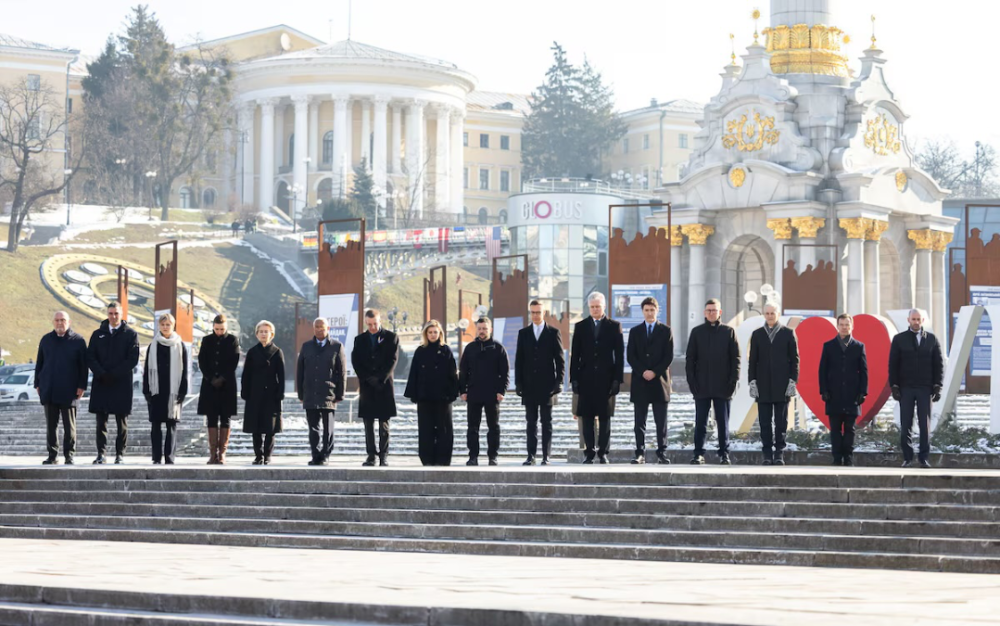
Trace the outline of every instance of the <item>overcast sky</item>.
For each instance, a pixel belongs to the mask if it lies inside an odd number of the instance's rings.
[[[747,0],[505,0],[499,3],[461,0],[353,0],[352,39],[380,47],[446,59],[476,76],[482,90],[528,93],[541,82],[552,57],[549,48],[554,40],[565,46],[572,62],[581,62],[585,55],[614,86],[618,108],[625,110],[647,105],[652,96],[662,101],[681,97],[704,103],[719,90],[719,73],[730,57],[730,32],[736,35],[738,56],[751,41],[754,27],[750,14],[756,6],[764,14],[759,28],[767,26],[770,2]],[[980,0],[952,0],[947,3],[894,0],[839,0],[834,24],[852,36],[846,51],[856,69],[861,51],[870,44],[871,14],[875,13],[878,44],[885,52],[887,78],[910,117],[905,129],[909,140],[936,137],[953,139],[968,153],[977,139],[1000,146],[1000,128],[993,114],[997,84],[987,69],[997,62],[999,4]],[[322,40],[348,38],[348,0],[151,0],[149,4],[173,41],[183,44],[198,38],[213,39],[284,23]],[[0,32],[56,46],[75,48],[90,54],[98,54],[108,34],[120,32],[123,20],[136,0],[0,0]]]

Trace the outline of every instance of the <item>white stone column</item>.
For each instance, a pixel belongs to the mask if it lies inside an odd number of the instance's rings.
[[[825,218],[800,217],[791,219],[791,225],[798,232],[799,242],[802,246],[798,250],[796,269],[801,273],[805,271],[810,264],[815,270],[817,262],[817,256],[815,247],[818,230],[825,225]],[[783,264],[781,259],[776,259],[776,263],[781,265],[782,273],[789,258],[786,258]]]
[[[317,171],[319,163],[319,154],[318,149],[320,140],[319,133],[319,112],[320,102],[311,101],[309,105],[309,130],[308,155],[310,160],[308,170],[311,172]]]
[[[945,287],[945,278],[947,274],[947,258],[945,250],[946,243],[939,248],[936,245],[932,253],[932,308],[929,312],[933,331],[941,343],[944,354],[948,353],[947,339],[948,317],[947,293]],[[951,239],[950,233],[941,233],[947,235]]]
[[[238,166],[241,170],[237,173],[241,178],[241,204],[256,206],[254,195],[255,150],[254,139],[256,103],[248,102],[242,105],[239,110],[239,125],[241,134],[238,157]]]
[[[257,206],[260,211],[267,211],[274,203],[275,152],[274,139],[275,123],[274,116],[275,98],[262,100],[258,102],[261,108],[261,133],[259,198]]]
[[[375,185],[384,191],[387,186],[387,160],[386,156],[387,140],[387,113],[388,99],[384,97],[376,97],[374,101],[374,130],[372,160],[372,172]],[[385,207],[385,199],[380,200],[380,206]]]
[[[354,127],[353,119],[354,99],[348,99],[346,105],[345,113],[346,117],[345,136],[346,164],[346,176],[345,180],[349,179],[352,175],[355,163],[354,156],[354,139],[353,135]]]
[[[423,184],[425,173],[423,142],[424,108],[426,103],[422,101],[414,101],[408,105],[406,125],[407,129],[406,154],[408,176],[407,198],[410,203],[410,211],[414,216],[423,217],[423,199],[424,191]]]
[[[449,170],[451,165],[450,152],[450,108],[441,104],[435,107],[436,117],[435,166],[435,189],[434,197],[435,211],[441,213],[451,210],[449,199],[450,193],[450,185]]]
[[[670,325],[673,331],[675,340],[675,352],[679,352],[684,342],[684,334],[685,322],[682,305],[683,291],[683,281],[681,273],[681,255],[683,243],[683,237],[680,226],[672,226],[672,231],[669,235],[671,240],[670,279]]]
[[[774,239],[772,243],[772,247],[774,260],[774,268],[772,285],[775,291],[783,297],[783,265],[782,260],[784,252],[784,245],[791,242],[792,234],[792,227],[790,218],[773,218],[767,220],[767,227],[774,232]],[[741,298],[743,294],[736,294]]]
[[[286,105],[280,103],[275,105],[274,122],[274,156],[275,172],[280,171],[280,168],[286,165],[285,155],[287,138],[284,131],[285,127],[285,115]]]
[[[398,174],[402,173],[401,158],[402,132],[402,104],[397,103],[392,106],[392,123],[390,149],[390,170],[392,174]]]
[[[227,206],[230,199],[234,192],[236,175],[235,174],[235,163],[233,147],[234,139],[234,132],[232,128],[226,128],[223,134],[223,144],[222,157],[220,165],[221,169],[220,174],[222,181],[222,193],[221,197],[216,199],[217,206]]]
[[[707,238],[715,232],[714,226],[702,224],[689,224],[680,226],[682,234],[687,237],[689,246],[689,260],[688,303],[689,313],[695,314],[685,316],[684,336],[686,346],[686,338],[692,328],[700,322],[699,312],[706,301],[705,264],[705,259]]]
[[[865,253],[865,272],[867,276],[867,281],[865,287],[865,312],[874,315],[881,315],[880,256],[880,238],[889,225],[887,221],[873,219],[866,232]]]
[[[464,120],[464,111],[456,109],[452,111],[449,119],[450,125],[450,138],[451,142],[450,155],[450,201],[452,214],[462,215],[464,203],[463,175],[464,167],[464,149],[463,142]]]
[[[308,122],[309,108],[309,96],[294,96],[293,100],[294,106],[294,134],[295,138],[293,160],[293,185],[299,189],[298,193],[293,195],[296,205],[291,210],[296,219],[301,216],[302,209],[308,202],[308,172],[306,160],[308,149],[308,139],[310,135]]]
[[[332,166],[333,180],[333,188],[332,192],[334,197],[341,197],[346,190],[344,186],[347,166],[346,142],[347,136],[347,112],[348,100],[342,96],[334,96],[334,120]]]
[[[365,98],[361,103],[362,116],[361,123],[361,140],[360,153],[361,161],[365,161],[365,167],[371,172],[372,166],[370,157],[371,153],[370,149],[372,140],[371,123],[371,101]]]
[[[933,302],[932,297],[933,291],[931,262],[931,256],[935,240],[935,231],[928,229],[921,230],[908,230],[908,237],[915,242],[916,251],[914,260],[915,278],[915,306],[926,311],[928,316],[933,313]]]
[[[860,314],[865,312],[864,282],[865,278],[864,265],[864,247],[865,235],[872,220],[865,218],[840,218],[839,226],[847,231],[848,244],[847,248],[848,264],[848,279],[846,303],[847,313],[852,314]]]

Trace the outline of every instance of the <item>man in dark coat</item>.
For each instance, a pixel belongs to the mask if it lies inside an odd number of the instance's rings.
[[[739,378],[741,355],[734,328],[721,323],[721,303],[715,298],[706,301],[704,313],[705,323],[694,327],[690,333],[686,356],[686,375],[688,384],[696,403],[696,418],[694,438],[694,456],[690,464],[704,464],[705,443],[709,410],[714,408],[719,446],[720,464],[730,465],[729,448],[729,415],[731,403]]]
[[[87,359],[87,346],[83,337],[70,329],[70,317],[66,312],[57,311],[53,319],[53,332],[44,335],[40,342],[35,364],[34,386],[45,411],[48,458],[42,463],[48,465],[57,463],[59,449],[57,437],[57,429],[61,419],[64,433],[63,450],[66,464],[73,464],[76,440],[76,415],[79,398],[83,396],[88,384]]]
[[[611,423],[615,399],[624,377],[624,342],[621,324],[605,317],[606,303],[605,295],[594,291],[588,298],[588,306],[591,316],[576,324],[572,341],[570,377],[573,392],[579,395],[577,407],[579,419],[583,420],[583,430],[585,441],[585,464],[593,464],[595,455],[595,419],[599,428],[596,445],[596,453],[601,464],[607,464],[610,447]]]
[[[538,422],[541,415],[542,431],[542,465],[548,465],[551,452],[552,432],[552,406],[557,403],[558,395],[562,392],[565,372],[565,357],[559,329],[544,323],[542,304],[537,300],[532,300],[529,306],[531,324],[519,331],[515,356],[515,389],[526,411],[527,433],[527,459],[523,465],[534,465],[538,444]]]
[[[337,403],[343,400],[346,384],[346,373],[344,349],[340,342],[329,336],[328,320],[320,317],[313,321],[314,338],[303,343],[300,350],[296,372],[296,388],[299,399],[305,409],[309,428],[309,439],[312,456],[311,465],[326,465],[333,448],[333,426],[332,419]]]
[[[627,348],[627,360],[631,368],[630,399],[634,406],[634,427],[636,446],[633,464],[645,464],[645,438],[648,410],[652,406],[656,428],[657,456],[658,464],[670,464],[666,455],[667,445],[667,413],[671,390],[669,368],[674,356],[674,344],[671,328],[657,320],[659,309],[657,299],[648,296],[641,303],[644,321],[629,330]]]
[[[757,402],[763,454],[763,465],[784,465],[783,452],[786,446],[788,400],[795,395],[799,369],[799,358],[795,333],[780,323],[777,305],[770,303],[764,306],[765,325],[751,334],[748,371],[749,393]]]
[[[868,393],[868,372],[865,345],[852,337],[853,317],[847,314],[842,314],[837,318],[838,336],[824,344],[819,367],[819,385],[821,397],[825,403],[831,431],[831,443],[834,465],[853,466],[853,449],[856,421],[861,414],[861,407]]]
[[[206,416],[209,439],[210,457],[208,464],[224,464],[231,431],[231,418],[237,413],[237,392],[236,373],[240,358],[240,344],[237,336],[228,332],[228,323],[224,314],[218,314],[213,321],[213,333],[203,338],[199,349],[198,364],[203,377],[199,395],[197,414]]]
[[[396,415],[393,375],[399,352],[399,340],[395,333],[381,327],[379,310],[370,309],[364,314],[367,331],[355,337],[351,358],[352,366],[359,382],[359,416],[363,419],[365,427],[367,459],[362,466],[374,466],[376,453],[374,425],[377,420],[379,426],[379,439],[377,452],[380,466],[388,466],[387,457],[389,446],[389,420]]]
[[[919,439],[919,462],[922,467],[930,467],[929,458],[930,447],[929,440],[931,403],[940,401],[943,382],[944,363],[942,349],[935,335],[923,329],[924,315],[919,309],[911,309],[908,316],[909,329],[898,334],[892,340],[889,358],[889,382],[894,400],[899,402],[900,412],[901,447],[904,455],[903,467],[912,466],[914,453],[912,444],[914,408],[915,403],[920,432]]]
[[[117,433],[115,464],[122,464],[126,449],[128,432],[127,420],[132,410],[133,394],[133,372],[139,361],[139,344],[138,335],[122,317],[122,308],[119,302],[110,302],[107,309],[107,318],[92,335],[87,351],[88,365],[93,375],[93,383],[89,405],[89,412],[96,414],[97,426],[97,456],[93,464],[104,464],[107,444],[109,414],[115,415]]]
[[[482,415],[485,410],[488,429],[487,437],[489,466],[497,466],[500,443],[499,409],[509,384],[509,361],[506,349],[492,338],[492,325],[490,319],[482,316],[476,323],[477,336],[475,341],[465,347],[459,364],[459,387],[462,400],[468,403],[467,445],[469,450],[467,465],[477,466],[480,449],[480,430]]]

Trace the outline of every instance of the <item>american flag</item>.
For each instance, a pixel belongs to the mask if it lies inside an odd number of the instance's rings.
[[[486,248],[488,260],[492,261],[495,257],[499,257],[501,254],[501,227],[495,226],[490,229],[486,241]]]

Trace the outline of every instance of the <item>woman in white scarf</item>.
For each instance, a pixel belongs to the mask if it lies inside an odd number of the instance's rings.
[[[154,464],[160,464],[163,458],[167,464],[174,464],[175,431],[181,414],[181,408],[188,390],[187,348],[178,334],[174,331],[175,319],[169,312],[160,316],[158,321],[159,331],[147,348],[143,381],[143,392],[148,405],[151,426],[152,459]],[[166,438],[164,442],[162,425],[166,426]]]

